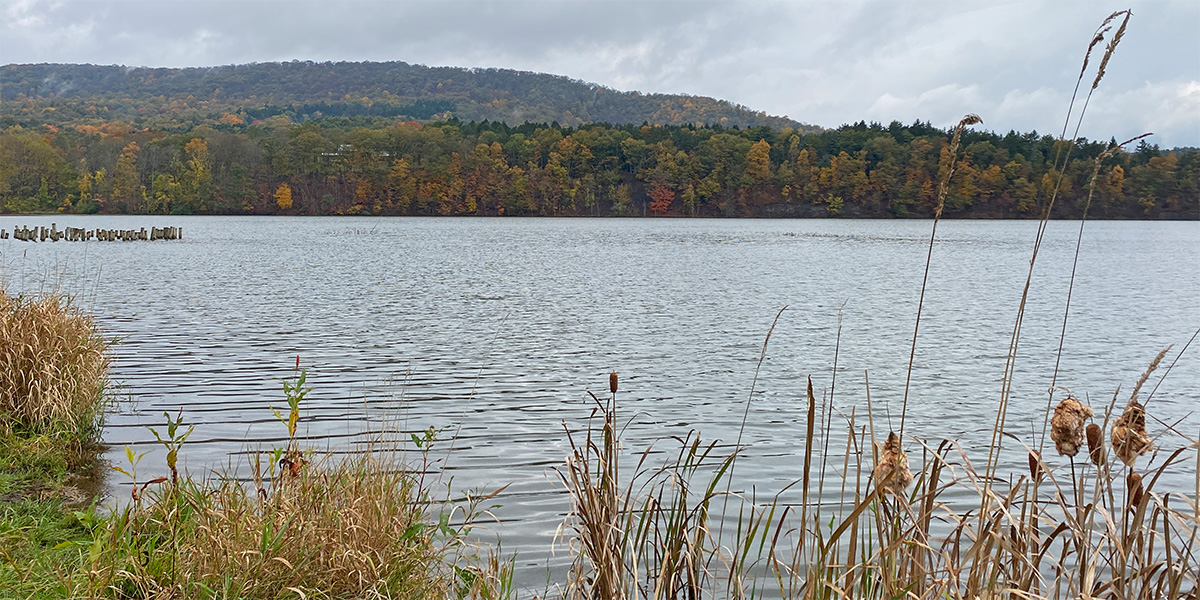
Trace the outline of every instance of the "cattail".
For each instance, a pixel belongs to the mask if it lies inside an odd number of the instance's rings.
[[[874,476],[877,487],[882,493],[890,492],[898,496],[913,482],[913,475],[909,468],[907,458],[901,446],[900,437],[894,432],[890,432],[888,437],[884,444],[874,471]]]
[[[1086,427],[1086,438],[1089,450],[1090,461],[1097,466],[1100,466],[1104,461],[1103,433],[1102,428],[1093,422]]]
[[[1144,489],[1142,483],[1142,476],[1135,472],[1130,472],[1127,477],[1127,487],[1129,495],[1131,507],[1135,507],[1140,506],[1143,496]]]
[[[1031,450],[1028,455],[1028,460],[1030,475],[1033,480],[1039,480],[1042,474],[1042,471],[1040,465],[1039,454],[1035,451]]]
[[[610,393],[615,394],[618,389],[618,373],[614,371],[610,373],[609,377],[609,381]]]
[[[1051,419],[1051,437],[1059,454],[1063,456],[1072,457],[1077,454],[1084,441],[1085,420],[1093,415],[1093,410],[1083,404],[1073,395],[1068,395],[1057,406]]]
[[[1153,444],[1145,429],[1145,408],[1135,400],[1131,400],[1114,424],[1111,435],[1111,442],[1118,457],[1128,466],[1133,466],[1137,457],[1153,449]]]

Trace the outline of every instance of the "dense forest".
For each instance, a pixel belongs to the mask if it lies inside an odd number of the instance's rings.
[[[589,215],[819,217],[918,217],[932,215],[937,182],[949,163],[948,132],[925,123],[858,124],[823,130],[763,115],[757,125],[705,111],[718,108],[750,120],[758,113],[710,99],[623,94],[559,77],[494,70],[432,69],[396,63],[283,64],[205,69],[130,69],[84,65],[0,66],[0,212],[212,214]],[[1039,217],[1060,175],[1064,176],[1053,217],[1081,216],[1098,156],[1114,142],[1079,140],[1073,146],[1036,133],[966,131],[946,206],[947,216],[990,218]],[[1101,161],[1089,216],[1097,218],[1200,218],[1200,153],[1193,149],[1164,150],[1144,142]],[[562,121],[463,120],[459,115],[484,116],[502,91],[499,105],[524,107],[515,114],[572,115]],[[410,74],[409,88],[372,74]],[[587,123],[582,119],[618,113],[627,118]],[[648,110],[657,117],[630,124],[628,117]],[[582,103],[574,89],[586,89],[592,104]],[[573,97],[579,112],[560,108]],[[618,96],[635,108],[619,109]]]
[[[181,134],[138,128],[119,122],[69,127],[7,128],[0,136],[0,200],[7,212],[208,214],[558,215],[781,216],[923,216],[932,214],[936,184],[949,159],[947,132],[924,123],[858,124],[807,135],[790,129],[594,124],[574,128],[553,124],[445,121],[400,123],[378,128],[344,126],[344,118],[322,118],[299,125],[279,115],[255,124],[201,125]],[[967,131],[964,135],[958,168],[947,198],[946,215],[973,217],[1038,217],[1058,176],[1053,162],[1068,146],[1047,135]],[[1144,143],[1102,161],[1089,215],[1098,218],[1198,218],[1199,151],[1165,151]],[[1071,152],[1054,216],[1080,216],[1097,157],[1109,144],[1080,140]]]
[[[696,96],[623,92],[561,76],[501,69],[470,69],[413,65],[401,62],[356,62],[320,63],[297,61],[184,69],[54,64],[0,66],[0,128],[19,124],[27,128],[45,124],[68,126],[120,120],[136,127],[181,132],[200,125],[285,115],[295,123],[323,117],[351,117],[361,126],[379,126],[395,120],[463,119],[499,121],[515,125],[525,122],[557,122],[571,127],[593,122],[624,124],[665,124],[712,123],[724,126],[814,129],[783,117],[774,117],[725,101]]]

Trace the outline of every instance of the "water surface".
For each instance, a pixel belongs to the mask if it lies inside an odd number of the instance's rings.
[[[905,375],[931,223],[927,221],[120,217],[0,217],[0,228],[19,224],[117,228],[183,226],[184,240],[172,242],[35,244],[0,240],[1,269],[11,292],[60,285],[97,316],[104,333],[119,338],[114,369],[124,399],[104,430],[113,463],[124,463],[124,445],[149,452],[138,469],[143,480],[163,472],[163,454],[146,427],[179,410],[196,428],[181,457],[193,475],[224,467],[245,451],[278,445],[286,433],[268,408],[283,406],[280,379],[292,376],[297,354],[313,388],[300,429],[315,444],[339,452],[361,449],[386,425],[392,446],[411,449],[407,431],[444,429],[432,457],[448,470],[456,490],[505,488],[488,534],[501,536],[506,552],[517,552],[521,585],[545,585],[551,538],[569,507],[553,473],[570,450],[565,430],[584,427],[593,405],[586,392],[606,393],[609,371],[621,373],[619,400],[627,446],[636,449],[694,431],[732,445],[750,401],[735,487],[769,495],[801,477],[806,378],[840,413],[865,415],[868,373],[877,428],[898,427]],[[1034,222],[944,221],[934,247],[905,426],[906,432],[932,442],[951,436],[976,453],[990,441],[1006,355],[1037,229]],[[1195,223],[1099,222],[1086,225],[1057,382],[1101,409],[1119,386],[1128,391],[1156,353],[1170,342],[1180,347],[1200,325],[1200,229]],[[1079,222],[1052,222],[1043,245],[1028,300],[1007,430],[1034,446],[1041,435]],[[1200,360],[1192,347],[1154,395],[1149,412],[1195,439],[1199,430]],[[766,334],[783,306],[752,395],[751,386]],[[1024,472],[1024,454],[1012,453],[1001,471]],[[114,498],[128,495],[126,481],[110,481]],[[1168,433],[1159,442],[1172,449],[1184,442]],[[840,323],[836,387],[832,371]],[[1190,480],[1167,482],[1186,490]]]

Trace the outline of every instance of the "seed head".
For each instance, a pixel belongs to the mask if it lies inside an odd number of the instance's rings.
[[[874,476],[878,489],[882,492],[889,492],[899,496],[913,482],[913,475],[908,465],[907,457],[902,448],[899,436],[894,432],[890,432],[888,437],[884,444],[874,471]]]
[[[1142,483],[1142,475],[1131,471],[1127,477],[1127,487],[1129,495],[1131,508],[1139,506],[1143,498],[1144,490]]]
[[[609,382],[610,392],[614,394],[618,391],[618,373],[614,371],[615,372],[610,372],[609,378]]]
[[[1093,422],[1086,427],[1086,437],[1089,450],[1089,455],[1091,462],[1099,467],[1104,461],[1104,456],[1105,452],[1103,442],[1103,435],[1102,428]]]
[[[1073,395],[1068,395],[1057,406],[1051,419],[1051,437],[1055,443],[1056,449],[1060,455],[1071,457],[1077,454],[1085,439],[1085,420],[1093,415],[1093,410],[1083,404]]]
[[[1131,400],[1127,405],[1122,414],[1114,423],[1111,435],[1111,440],[1115,453],[1125,464],[1132,467],[1139,456],[1153,449],[1153,444],[1145,429],[1145,408],[1135,400]]]

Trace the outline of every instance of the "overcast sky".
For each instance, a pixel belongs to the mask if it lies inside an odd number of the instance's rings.
[[[1113,11],[1131,7],[1135,16],[1091,104],[1080,134],[1094,139],[1127,138],[1150,130],[1160,146],[1200,146],[1200,0],[1062,0],[1005,2],[993,0],[725,2],[641,1],[425,2],[397,1],[76,1],[0,0],[0,63],[82,63],[181,67],[292,60],[395,60],[434,66],[497,67],[559,74],[619,89],[712,96],[827,128],[854,121],[928,120],[947,127],[969,111],[981,115],[986,129],[1058,133],[1088,43],[1097,26]]]

